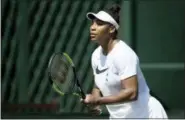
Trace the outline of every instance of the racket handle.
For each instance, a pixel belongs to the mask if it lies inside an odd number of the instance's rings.
[[[81,94],[82,99],[85,99],[86,97],[85,93],[83,91],[79,85],[78,87]]]
[[[81,96],[83,100],[84,98],[85,100],[86,96],[83,91],[81,91]]]

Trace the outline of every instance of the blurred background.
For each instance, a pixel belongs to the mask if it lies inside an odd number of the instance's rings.
[[[170,118],[184,118],[184,103],[185,99],[184,90],[185,81],[184,76],[184,62],[185,20],[185,0],[95,0],[1,0],[1,87],[1,112],[2,118],[108,118],[108,113],[103,105],[103,114],[100,116],[93,116],[88,113],[86,107],[81,104],[78,97],[71,96],[61,97],[53,91],[48,80],[47,69],[48,61],[53,52],[67,52],[72,58],[76,65],[79,78],[84,89],[88,94],[94,85],[93,76],[90,64],[91,53],[98,46],[89,40],[89,29],[90,23],[86,18],[86,13],[90,11],[97,12],[109,4],[118,3],[122,7],[120,15],[121,26],[119,30],[119,38],[123,40],[134,49],[140,58],[141,66],[152,94],[163,104]]]

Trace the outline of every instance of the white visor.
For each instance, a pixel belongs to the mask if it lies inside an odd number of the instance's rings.
[[[114,27],[115,25],[115,27],[118,31],[119,26],[117,22],[113,19],[113,17],[104,11],[102,11],[98,12],[97,14],[95,13],[90,12],[86,14],[88,15],[86,15],[88,19],[92,20],[92,19],[96,18],[102,21],[107,22],[113,25]]]

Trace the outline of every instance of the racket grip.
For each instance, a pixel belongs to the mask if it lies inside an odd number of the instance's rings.
[[[85,99],[86,97],[85,93],[81,90],[81,95],[82,99]]]

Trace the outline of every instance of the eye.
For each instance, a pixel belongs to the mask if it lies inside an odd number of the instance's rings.
[[[104,25],[104,22],[100,21],[96,21],[97,25],[101,25],[99,26]]]

